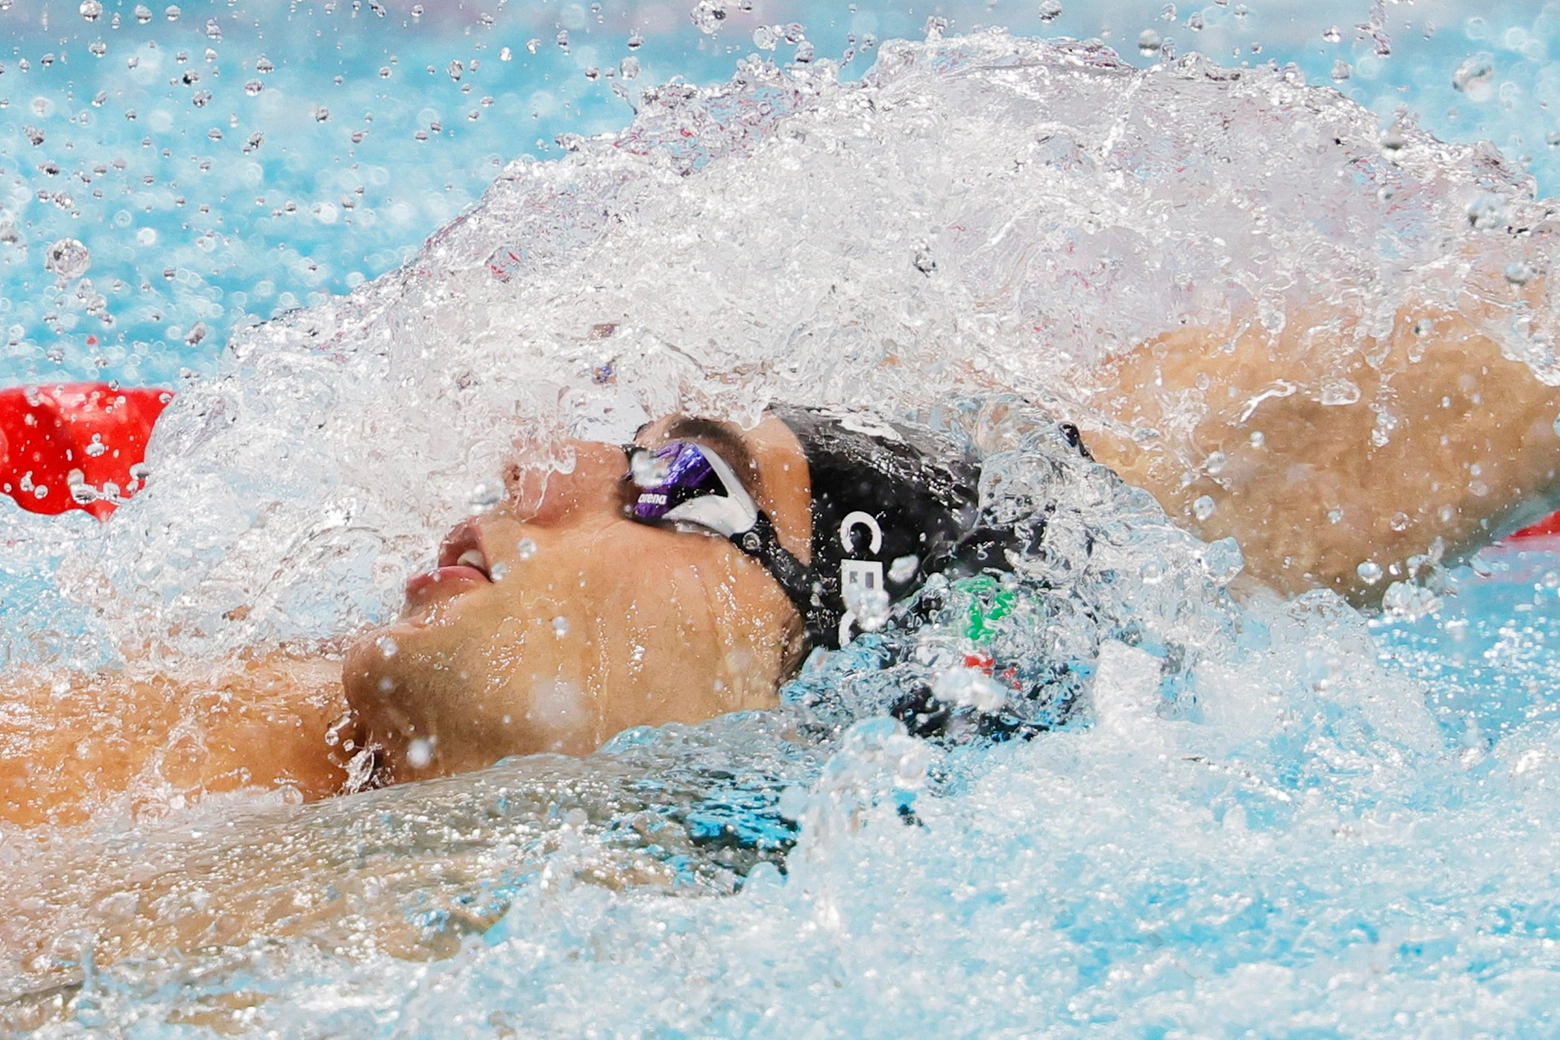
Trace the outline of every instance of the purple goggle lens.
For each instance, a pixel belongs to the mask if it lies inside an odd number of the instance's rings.
[[[652,523],[660,521],[677,508],[692,499],[707,494],[726,494],[726,489],[700,446],[686,442],[675,442],[654,450],[635,448],[630,455],[631,468],[630,477],[641,490],[631,510],[634,520]]]
[[[641,523],[698,527],[728,538],[748,532],[758,520],[758,509],[730,466],[712,449],[687,441],[670,443],[657,449],[630,448],[630,477],[640,491],[630,510],[630,517]]]

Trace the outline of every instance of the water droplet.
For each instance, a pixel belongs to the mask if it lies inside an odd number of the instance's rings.
[[[480,482],[476,485],[469,497],[469,504],[475,512],[487,512],[497,505],[503,498],[503,487],[501,483]]]
[[[1342,82],[1348,80],[1352,74],[1352,68],[1349,63],[1340,58],[1335,61],[1331,74],[1331,78],[1337,82]]]
[[[1359,578],[1368,585],[1375,585],[1383,576],[1383,569],[1373,561],[1367,560],[1360,563],[1356,569]]]
[[[395,657],[398,651],[398,645],[392,637],[387,635],[382,637],[375,643],[382,656],[387,659]]]
[[[1038,6],[1038,16],[1042,23],[1049,24],[1062,14],[1063,9],[1058,0],[1041,0]]]
[[[1249,442],[1253,448],[1262,448],[1265,444],[1265,434],[1261,431],[1253,431],[1249,437]]]
[[[222,32],[219,24],[216,19],[212,18],[206,21],[204,29],[205,35],[210,39],[217,41],[222,40]]]
[[[541,42],[539,38],[532,38],[527,41],[526,47],[529,53],[534,54],[538,53]]]
[[[1341,39],[1341,31],[1337,25],[1332,25],[1322,33],[1322,38],[1329,43],[1338,43]]]
[[[89,51],[94,57],[101,58],[107,53],[107,45],[101,41],[95,41],[88,46]]]
[[[531,559],[537,552],[537,544],[530,537],[520,538],[517,544],[517,555],[522,561]]]
[[[500,54],[500,61],[507,62],[511,61],[513,56],[510,48],[506,46],[501,49]]]
[[[133,13],[138,23],[145,25],[150,22],[153,16],[151,10],[143,5],[137,5],[134,9]]]
[[[641,70],[641,66],[639,61],[636,57],[630,56],[624,58],[620,64],[619,72],[622,79],[626,81],[631,81],[637,78]]]
[[[690,19],[700,32],[709,35],[715,33],[727,15],[724,3],[719,0],[700,0],[690,13]]]
[[[1193,514],[1198,521],[1206,521],[1215,513],[1217,506],[1214,500],[1210,496],[1204,495],[1195,500],[1192,507]]]
[[[1227,462],[1227,457],[1223,452],[1215,451],[1208,456],[1204,463],[1204,471],[1211,475],[1217,475],[1222,472]]]
[[[1507,282],[1515,286],[1521,286],[1527,284],[1534,276],[1534,269],[1527,261],[1519,260],[1507,264],[1504,269],[1504,276]]]
[[[56,275],[62,283],[79,278],[88,270],[91,264],[91,255],[86,246],[78,240],[71,238],[57,240],[47,248],[45,259],[45,269]]]
[[[262,92],[264,86],[261,80],[251,80],[246,82],[243,89],[248,96],[256,96]]]
[[[1351,405],[1358,402],[1361,396],[1361,391],[1358,385],[1347,379],[1339,377],[1334,377],[1324,381],[1321,388],[1320,403],[1325,406],[1340,406]]]
[[[563,638],[568,634],[570,627],[568,619],[562,616],[558,616],[552,619],[552,628],[556,638]]]
[[[461,78],[464,71],[464,65],[460,60],[456,59],[451,61],[446,68],[446,72],[452,80],[458,82]]]
[[[411,9],[411,14],[414,19],[420,19],[424,13],[424,7],[420,4],[415,4]]]
[[[170,22],[176,22],[182,13],[179,7],[175,5],[170,5],[165,10],[165,17]]]
[[[1195,32],[1201,32],[1205,27],[1205,20],[1201,10],[1191,14],[1186,23],[1187,28]]]
[[[274,63],[263,54],[256,59],[255,68],[257,73],[266,74],[274,71]]]
[[[495,583],[501,582],[510,574],[510,569],[509,565],[501,561],[491,564],[489,571],[489,578]]]
[[[1451,504],[1444,504],[1438,509],[1437,514],[1442,523],[1450,523],[1454,518],[1456,514],[1456,510]]]
[[[888,580],[897,584],[909,581],[914,575],[919,565],[919,558],[914,555],[907,555],[895,559],[890,566],[887,574]]]
[[[22,128],[24,134],[33,146],[40,146],[45,140],[45,132],[35,126],[25,125]]]
[[[1455,89],[1468,95],[1472,100],[1481,101],[1488,99],[1495,70],[1493,59],[1488,53],[1480,52],[1465,59],[1454,72],[1452,81]]]
[[[761,25],[753,31],[753,42],[755,47],[762,51],[772,51],[778,46],[778,34],[775,27]]]
[[[642,36],[638,31],[634,31],[628,36],[627,45],[631,50],[636,50],[642,46],[644,41]]]
[[[83,0],[79,7],[79,12],[86,21],[90,22],[94,22],[103,14],[103,4],[98,0]]]
[[[794,55],[794,62],[805,64],[813,61],[816,53],[814,44],[809,41],[804,41],[797,45]]]
[[[1162,39],[1159,33],[1151,29],[1142,31],[1138,39],[1137,44],[1140,55],[1147,57],[1155,55],[1159,52],[1162,46]]]
[[[432,746],[429,740],[422,738],[414,738],[407,746],[406,758],[409,765],[415,769],[424,769],[430,765],[432,758]]]
[[[1341,509],[1335,507],[1327,512],[1327,519],[1330,524],[1335,525],[1342,521],[1344,514]]]
[[[1405,530],[1410,526],[1411,519],[1407,513],[1401,511],[1394,514],[1389,523],[1390,528],[1395,532],[1401,532]]]

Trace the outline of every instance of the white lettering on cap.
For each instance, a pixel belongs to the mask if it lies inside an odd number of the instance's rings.
[[[852,551],[851,529],[858,526],[866,527],[870,535],[869,551],[875,554],[881,550],[883,537],[881,528],[874,516],[859,510],[848,513],[841,522],[839,536],[841,546],[847,553]]]

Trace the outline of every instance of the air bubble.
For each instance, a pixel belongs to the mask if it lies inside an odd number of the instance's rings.
[[[1206,521],[1216,513],[1217,506],[1213,498],[1204,494],[1194,501],[1192,508],[1193,514],[1198,521]]]
[[[1367,560],[1360,563],[1356,569],[1359,578],[1368,585],[1373,585],[1380,581],[1383,576],[1383,569],[1373,561]]]

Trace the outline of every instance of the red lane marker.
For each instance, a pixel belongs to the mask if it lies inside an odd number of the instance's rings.
[[[1506,540],[1513,540],[1560,535],[1560,510],[1543,520],[1522,529],[1508,536]]]
[[[0,490],[30,512],[55,515],[76,507],[104,521],[121,500],[133,496],[144,484],[131,470],[141,462],[155,422],[174,394],[157,388],[113,389],[103,383],[73,383],[0,389]]]

